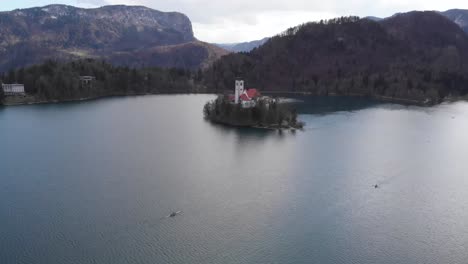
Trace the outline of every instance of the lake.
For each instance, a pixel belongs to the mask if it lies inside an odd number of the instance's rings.
[[[301,98],[305,102],[298,105],[301,120],[306,122],[305,130],[296,133],[232,128],[210,124],[202,116],[203,103],[215,97],[210,95],[160,95],[103,99],[89,102],[9,107],[0,109],[0,263],[35,263],[39,264],[68,263],[193,263],[376,263],[385,264],[408,263],[465,263],[468,259],[468,102],[448,103],[429,108],[379,103],[360,98],[322,97]],[[166,217],[173,211],[183,211],[174,218]]]

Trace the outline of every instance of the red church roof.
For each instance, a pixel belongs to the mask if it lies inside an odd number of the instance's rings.
[[[244,93],[240,95],[240,100],[245,101],[249,101],[255,98],[256,97],[260,96],[260,93],[256,90],[258,89],[249,89],[245,91],[244,92]]]
[[[247,92],[246,91],[248,97],[250,98],[254,98],[261,95],[260,94],[257,90],[258,89],[250,88],[252,89],[248,89]]]
[[[245,101],[250,101],[251,100],[246,93],[244,93],[240,96],[240,100]]]

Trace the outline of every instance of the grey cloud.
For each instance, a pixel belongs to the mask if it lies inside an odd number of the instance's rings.
[[[140,0],[135,2],[157,9],[168,11],[179,11],[185,13],[194,21],[200,23],[215,23],[223,19],[236,20],[248,24],[256,24],[256,15],[261,12],[280,11],[298,11],[309,10],[318,12],[333,8],[329,3],[331,1],[303,0],[277,1],[257,0],[218,1],[208,0],[183,0],[161,1]]]
[[[84,4],[97,6],[111,4],[143,5],[161,11],[176,11],[186,14],[197,27],[199,31],[203,31],[207,38],[214,38],[213,30],[225,34],[224,31],[230,29],[229,35],[236,35],[257,30],[257,35],[261,35],[265,28],[280,25],[286,25],[297,21],[295,14],[305,13],[324,14],[332,14],[337,16],[350,15],[366,16],[370,15],[382,17],[389,16],[397,12],[403,12],[418,9],[434,9],[441,10],[455,7],[462,8],[468,8],[467,0],[448,0],[444,1],[418,0],[411,1],[403,0],[317,0],[203,0],[76,0]],[[317,20],[317,17],[300,16],[300,23]]]
[[[407,11],[414,9],[418,9],[437,8],[441,6],[440,1],[420,0],[409,1],[401,0],[354,0],[352,1],[340,0],[238,0],[234,1],[230,0],[76,0],[84,3],[97,5],[116,4],[142,5],[163,11],[178,11],[187,14],[193,22],[204,24],[218,24],[222,20],[239,21],[240,23],[253,25],[257,23],[257,18],[259,13],[277,12],[302,12],[306,11],[320,13],[320,12],[337,14],[342,15],[353,15],[366,16],[370,15],[379,16],[387,16],[396,12]],[[453,5],[460,5],[461,0],[446,0],[443,5],[449,8],[454,7]],[[465,8],[468,4],[462,4]],[[463,8],[463,6],[455,6],[459,8]]]

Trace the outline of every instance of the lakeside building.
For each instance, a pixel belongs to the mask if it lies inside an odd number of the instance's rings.
[[[24,86],[23,84],[2,84],[2,88],[5,95],[25,95],[25,91]]]
[[[95,80],[95,77],[93,76],[80,76],[79,78],[82,83],[84,84],[88,84]]]
[[[92,89],[93,87],[93,82],[97,79],[93,76],[80,76],[79,78],[80,82],[80,86],[81,88]]]

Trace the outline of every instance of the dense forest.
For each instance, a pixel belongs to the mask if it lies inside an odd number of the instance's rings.
[[[304,24],[290,29],[272,38],[262,46],[248,53],[231,54],[223,57],[212,65],[205,73],[204,83],[212,89],[220,92],[230,88],[233,81],[237,76],[242,76],[249,85],[263,90],[301,92],[320,95],[367,95],[390,100],[405,100],[415,102],[437,102],[446,97],[465,95],[468,91],[468,36],[456,24],[436,12],[412,12],[395,16],[378,22],[356,17],[345,17]]]
[[[26,94],[35,96],[36,101],[69,100],[84,98],[91,98],[114,95],[144,94],[151,93],[178,93],[203,92],[203,88],[195,84],[195,81],[201,78],[201,71],[196,72],[180,69],[166,69],[154,67],[150,68],[131,69],[127,67],[116,67],[103,61],[89,59],[70,62],[59,62],[50,60],[43,64],[10,71],[1,75],[0,78],[4,83],[24,83]],[[80,76],[92,76],[96,79],[87,84],[80,81]]]

